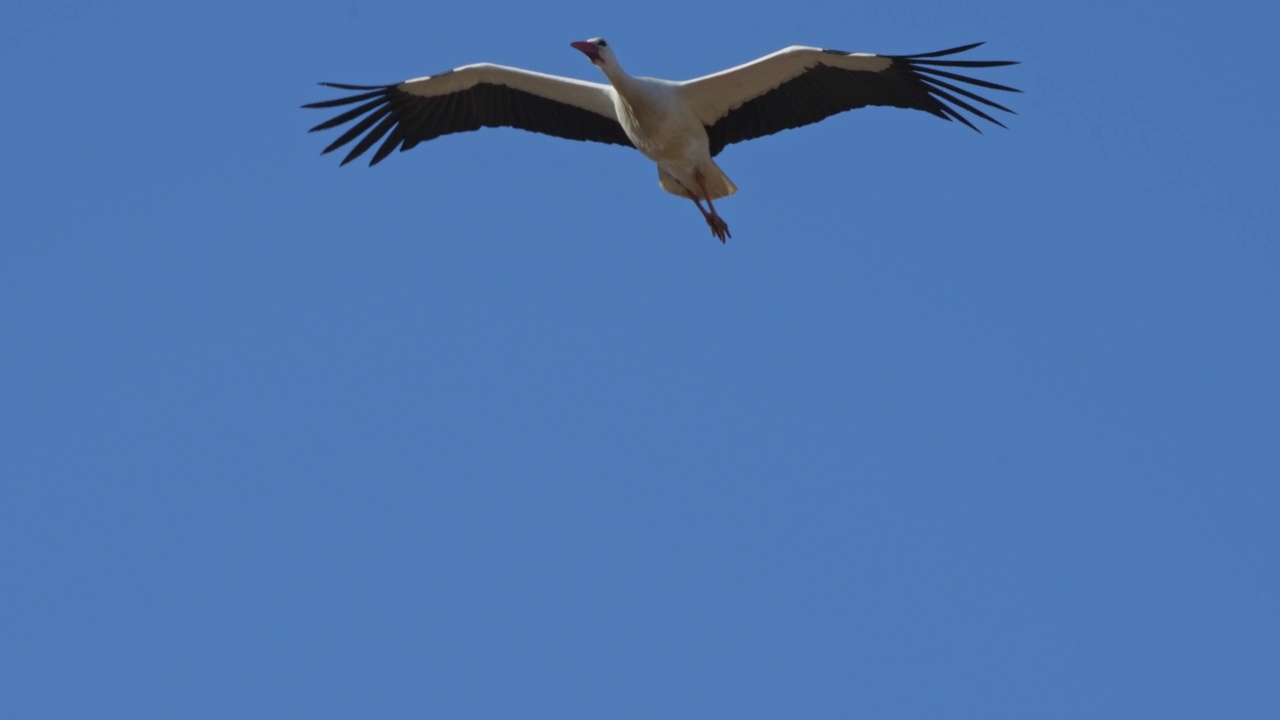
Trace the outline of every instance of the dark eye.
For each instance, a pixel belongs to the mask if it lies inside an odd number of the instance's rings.
[[[598,48],[599,47],[608,47],[608,45],[606,41],[602,39],[597,43]]]

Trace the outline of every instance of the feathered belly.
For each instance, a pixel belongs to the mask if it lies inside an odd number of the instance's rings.
[[[692,115],[652,110],[637,113],[630,104],[623,102],[618,109],[619,120],[628,136],[639,151],[658,165],[660,184],[665,191],[685,197],[717,199],[735,193],[736,188],[711,159],[706,128]]]
[[[638,136],[632,138],[633,143],[646,157],[660,164],[696,164],[700,159],[709,158],[708,146],[705,140],[699,144],[698,139],[684,134],[678,135],[667,134],[658,136]]]
[[[697,122],[688,122],[681,118],[674,118],[669,115],[646,117],[627,112],[620,119],[625,132],[639,151],[652,160],[661,164],[687,162],[696,162],[702,158],[709,158],[709,146],[704,126]]]

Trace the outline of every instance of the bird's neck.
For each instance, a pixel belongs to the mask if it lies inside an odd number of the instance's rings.
[[[630,105],[634,105],[642,100],[647,94],[643,82],[628,74],[619,66],[614,65],[605,70],[605,75],[619,96]]]
[[[624,71],[616,62],[600,68],[613,86],[617,89],[622,90],[624,86],[630,86],[634,84],[634,79]]]

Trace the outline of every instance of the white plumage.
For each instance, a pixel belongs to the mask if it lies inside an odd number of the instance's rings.
[[[833,114],[874,104],[921,110],[978,129],[960,110],[998,125],[1003,125],[969,101],[1007,112],[1013,111],[954,83],[1017,93],[1013,88],[939,69],[948,67],[977,68],[1010,65],[1014,62],[938,59],[972,49],[981,43],[925,54],[898,56],[855,53],[794,46],[727,70],[683,82],[631,76],[624,71],[606,40],[596,39],[571,43],[603,71],[610,84],[595,83],[491,64],[476,64],[383,87],[322,83],[359,94],[305,105],[308,109],[357,106],[311,129],[315,131],[355,123],[324,150],[325,154],[359,139],[342,162],[347,164],[381,142],[370,161],[373,166],[395,150],[406,150],[441,135],[490,127],[507,126],[571,139],[633,146],[657,164],[661,188],[694,201],[714,235],[723,242],[731,235],[712,202],[736,192],[736,187],[712,159],[729,144],[816,122]]]

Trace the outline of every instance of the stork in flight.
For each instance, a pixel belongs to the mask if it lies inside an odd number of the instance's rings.
[[[715,237],[724,243],[731,233],[712,202],[735,193],[737,188],[713,160],[727,145],[814,123],[837,113],[873,105],[921,110],[978,129],[960,110],[999,126],[1004,125],[968,101],[1011,113],[1009,109],[953,82],[999,91],[1020,92],[1016,89],[939,68],[980,68],[1012,65],[1016,62],[941,59],[979,47],[980,43],[917,55],[879,55],[793,46],[733,68],[684,82],[631,76],[623,70],[609,44],[601,38],[570,43],[603,72],[610,84],[595,83],[493,64],[474,64],[396,84],[369,86],[327,83],[321,85],[358,93],[302,106],[309,109],[357,105],[311,129],[312,133],[357,121],[322,152],[327,154],[359,138],[341,163],[352,162],[381,141],[368,164],[375,165],[395,150],[409,150],[427,139],[487,127],[513,127],[569,139],[632,146],[657,164],[660,188],[695,203]]]

